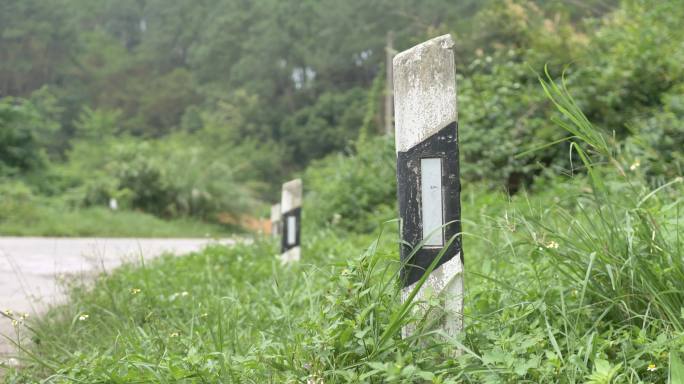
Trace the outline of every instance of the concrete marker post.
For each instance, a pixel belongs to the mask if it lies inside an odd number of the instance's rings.
[[[281,209],[282,232],[281,245],[282,254],[281,255],[281,262],[284,264],[299,261],[301,257],[301,249],[300,245],[301,235],[301,209],[303,192],[301,179],[295,179],[283,184],[282,190]]]
[[[444,248],[450,239],[456,236],[414,299],[422,302],[437,294],[443,303],[444,315],[441,327],[448,336],[456,336],[462,329],[463,295],[463,266],[460,215],[460,180],[459,175],[457,97],[453,47],[454,43],[450,35],[443,35],[420,44],[395,56],[393,63],[398,193],[402,240],[410,245],[401,244],[401,259],[406,263],[401,272],[403,287],[401,300],[406,301],[425,271]],[[408,261],[413,248],[422,241],[425,245]],[[414,327],[407,326],[401,332],[405,338],[414,332]],[[419,311],[427,309],[423,303],[414,307]]]
[[[281,206],[279,203],[271,206],[270,218],[271,220],[271,235],[275,238],[281,235],[282,226],[281,219]]]

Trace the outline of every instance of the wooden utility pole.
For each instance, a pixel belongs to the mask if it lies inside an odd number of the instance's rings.
[[[403,287],[402,298],[405,302],[416,292],[414,299],[422,302],[414,308],[419,311],[427,310],[425,303],[431,295],[437,295],[442,300],[444,313],[442,328],[447,335],[454,336],[462,329],[463,289],[463,270],[460,215],[460,191],[455,63],[453,50],[454,42],[450,35],[444,35],[425,42],[398,54],[393,60],[398,194],[402,243],[401,250]],[[421,278],[434,261],[435,267],[420,287]],[[414,329],[408,326],[403,329],[404,337],[412,334]]]
[[[386,77],[384,118],[385,128],[385,134],[390,136],[394,134],[394,113],[393,108],[394,104],[393,97],[393,58],[396,53],[393,47],[394,35],[392,30],[387,33],[385,50],[386,54]]]

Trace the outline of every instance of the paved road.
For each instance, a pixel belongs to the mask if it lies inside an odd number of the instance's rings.
[[[24,312],[34,315],[46,309],[48,305],[58,302],[65,297],[57,280],[63,276],[77,276],[104,269],[109,270],[128,260],[139,260],[141,255],[146,259],[154,258],[165,252],[183,254],[198,250],[215,241],[202,239],[152,239],[64,238],[0,237],[0,311],[11,310],[18,314]],[[12,334],[13,330],[10,321],[0,316],[0,334]],[[3,338],[0,342],[0,355],[10,353],[11,349]],[[221,244],[232,244],[233,240],[221,240]]]

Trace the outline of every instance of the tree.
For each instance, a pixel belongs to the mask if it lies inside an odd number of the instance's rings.
[[[37,138],[36,131],[41,119],[34,107],[28,102],[24,100],[11,98],[0,99],[0,176],[14,175],[18,173],[36,170],[45,166],[47,161],[45,153]]]

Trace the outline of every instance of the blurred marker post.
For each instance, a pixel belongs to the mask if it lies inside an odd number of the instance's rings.
[[[454,42],[450,35],[444,35],[425,42],[396,55],[393,61],[398,195],[401,224],[401,257],[403,265],[401,276],[403,285],[402,301],[408,300],[427,269],[438,259],[432,272],[426,279],[413,299],[423,302],[415,307],[418,311],[427,310],[424,301],[437,294],[443,305],[444,315],[441,327],[448,336],[455,336],[462,328],[463,292],[463,265],[460,232],[460,190],[455,66],[453,48]],[[401,332],[405,338],[415,332],[413,327],[407,326]]]
[[[271,234],[273,238],[278,237],[281,233],[281,204],[275,204],[271,206],[270,218],[271,220]]]
[[[285,264],[290,262],[299,261],[301,256],[300,240],[301,236],[301,220],[302,190],[302,179],[295,179],[283,184],[282,190],[281,207],[282,234],[281,245],[281,262]]]

